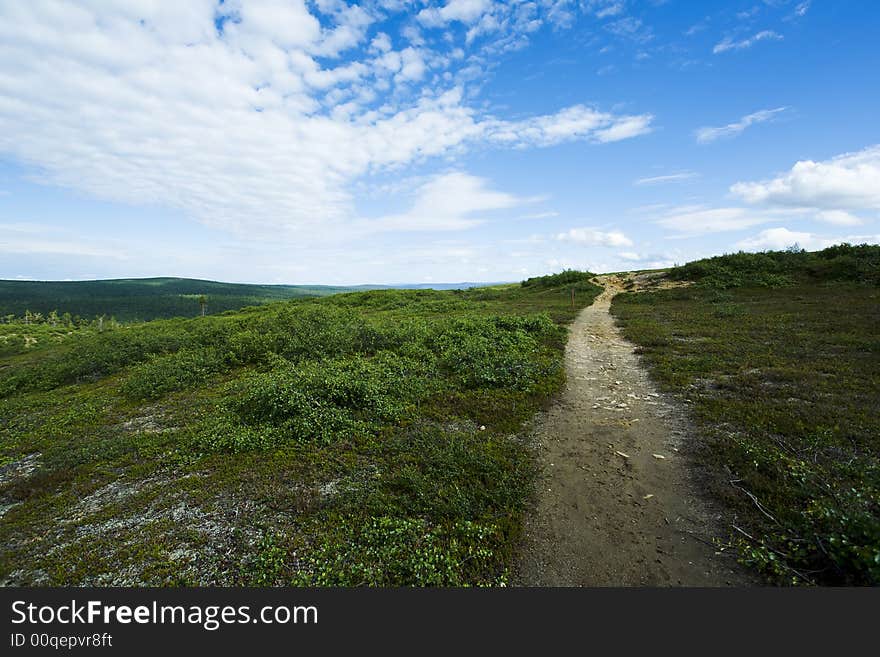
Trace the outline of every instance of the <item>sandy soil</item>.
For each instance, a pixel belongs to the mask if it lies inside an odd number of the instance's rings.
[[[567,385],[559,400],[539,422],[537,433],[542,471],[535,510],[527,520],[525,537],[512,583],[527,586],[717,586],[751,584],[751,579],[737,564],[732,553],[711,547],[719,517],[698,493],[694,468],[684,454],[684,446],[692,434],[684,411],[656,389],[639,363],[633,344],[624,340],[608,311],[614,295],[623,290],[626,279],[620,276],[599,277],[606,290],[572,323],[566,353]],[[631,279],[639,289],[659,284],[656,276],[642,275]]]

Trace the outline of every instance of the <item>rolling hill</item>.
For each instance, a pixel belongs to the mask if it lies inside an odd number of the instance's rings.
[[[352,286],[310,285],[272,285],[228,283],[197,279],[163,277],[78,281],[34,281],[0,280],[0,319],[11,314],[21,318],[27,311],[47,315],[54,310],[60,315],[66,313],[88,319],[100,316],[112,317],[121,322],[144,321],[177,317],[193,317],[201,314],[200,296],[205,295],[207,302],[206,314],[215,314],[287,299],[325,296],[337,293],[389,288],[446,290],[485,286],[492,283],[444,283],[406,284],[391,286],[366,285]]]

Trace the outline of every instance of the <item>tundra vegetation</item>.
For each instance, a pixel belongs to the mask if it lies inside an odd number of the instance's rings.
[[[670,278],[696,282],[691,286],[615,297],[612,309],[628,338],[635,342],[655,379],[687,404],[700,430],[694,456],[703,467],[705,485],[725,508],[731,542],[738,547],[742,560],[774,582],[795,584],[880,585],[880,333],[880,247],[840,245],[813,254],[798,250],[752,254],[740,253],[696,261],[669,271]]]
[[[0,360],[0,583],[31,585],[504,585],[536,472],[527,423],[563,383],[564,325],[600,291],[587,274],[567,272],[561,277],[533,279],[523,284],[460,291],[382,290],[280,302],[221,315],[68,329],[41,324],[41,331],[63,331],[61,339],[47,338],[39,348],[10,348]]]

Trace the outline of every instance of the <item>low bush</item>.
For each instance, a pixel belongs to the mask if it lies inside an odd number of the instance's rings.
[[[121,387],[121,392],[129,398],[135,400],[155,399],[169,392],[188,388],[205,380],[213,374],[223,369],[225,365],[222,355],[217,349],[210,347],[186,348],[170,354],[155,356],[145,363],[133,367]]]
[[[506,583],[506,572],[497,557],[501,538],[495,525],[468,521],[461,521],[435,526],[420,518],[399,518],[386,516],[373,518],[364,525],[358,520],[343,522],[335,535],[312,551],[306,559],[305,567],[294,576],[293,586],[488,586]]]

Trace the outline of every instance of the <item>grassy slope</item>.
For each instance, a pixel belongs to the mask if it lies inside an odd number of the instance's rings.
[[[10,313],[20,317],[28,310],[46,315],[53,310],[86,318],[102,315],[112,316],[121,321],[149,320],[176,317],[193,317],[201,313],[198,297],[204,294],[209,298],[208,311],[212,314],[275,301],[308,296],[319,296],[348,291],[352,288],[324,286],[251,285],[177,278],[154,278],[59,282],[25,281],[0,281],[0,318]]]
[[[708,469],[710,490],[726,504],[732,535],[745,561],[779,583],[880,584],[880,418],[876,412],[880,395],[880,289],[877,284],[880,247],[835,248],[818,254],[784,253],[727,256],[689,264],[672,272],[673,277],[701,281],[694,287],[618,297],[612,307],[627,336],[637,343],[655,379],[687,400],[702,431],[697,456]]]
[[[532,452],[520,433],[535,411],[546,404],[562,380],[563,323],[574,317],[567,290],[575,284],[577,307],[589,304],[599,289],[583,280],[554,287],[554,282],[463,291],[378,291],[280,303],[219,317],[161,321],[72,337],[62,344],[0,360],[0,509],[0,581],[29,584],[495,584],[503,581],[533,477]]]

